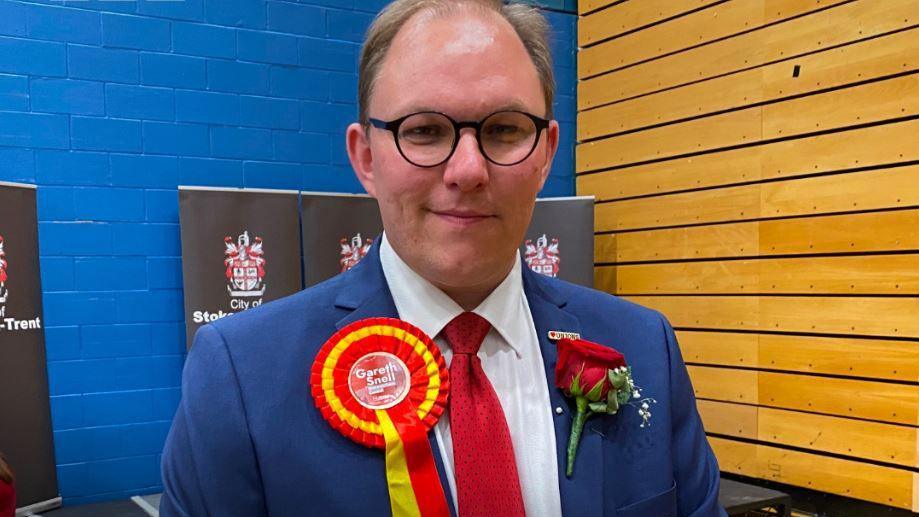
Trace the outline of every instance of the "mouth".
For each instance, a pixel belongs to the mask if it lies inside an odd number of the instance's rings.
[[[432,210],[430,212],[440,219],[452,224],[462,226],[468,226],[488,220],[496,216],[490,213],[467,210]]]

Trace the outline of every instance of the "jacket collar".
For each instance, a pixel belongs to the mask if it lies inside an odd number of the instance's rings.
[[[336,323],[336,327],[340,329],[355,321],[373,317],[385,317],[398,318],[399,316],[383,272],[379,256],[379,239],[372,246],[365,257],[355,266],[347,272],[335,301],[335,306],[350,312]]]

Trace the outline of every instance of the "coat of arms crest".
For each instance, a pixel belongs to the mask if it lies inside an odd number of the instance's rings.
[[[560,267],[559,242],[558,238],[553,238],[550,243],[544,233],[542,236],[538,238],[535,245],[530,239],[525,241],[525,254],[524,259],[532,271],[554,278],[558,275]]]
[[[231,296],[238,297],[254,297],[264,295],[266,287],[264,280],[266,260],[263,256],[264,252],[262,248],[263,243],[261,238],[256,236],[251,244],[248,232],[244,230],[235,243],[229,235],[224,238],[226,248],[224,252],[225,256],[226,275],[228,282],[227,289]]]
[[[5,285],[7,278],[7,274],[6,270],[7,266],[7,262],[5,256],[3,235],[0,235],[0,303],[5,303],[7,298],[8,290]]]
[[[359,263],[362,258],[369,252],[373,242],[373,238],[363,240],[360,233],[358,233],[351,238],[349,243],[347,237],[340,240],[341,249],[340,256],[340,272],[347,271]]]

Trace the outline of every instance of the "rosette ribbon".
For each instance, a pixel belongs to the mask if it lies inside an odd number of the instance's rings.
[[[423,331],[404,321],[391,318],[371,318],[355,322],[341,329],[322,346],[311,368],[310,383],[315,404],[329,424],[349,439],[368,447],[384,449],[387,481],[393,516],[441,517],[450,515],[446,499],[436,468],[427,435],[445,409],[449,389],[448,370],[439,349]]]

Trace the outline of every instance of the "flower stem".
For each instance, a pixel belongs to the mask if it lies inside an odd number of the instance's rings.
[[[588,406],[588,400],[582,396],[577,396],[576,399],[577,412],[575,416],[569,438],[567,449],[567,459],[566,476],[570,478],[572,474],[577,450],[585,422],[588,416],[587,408]]]

